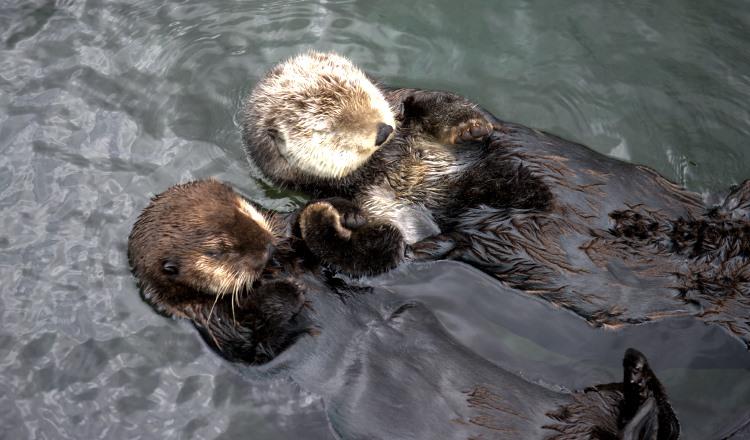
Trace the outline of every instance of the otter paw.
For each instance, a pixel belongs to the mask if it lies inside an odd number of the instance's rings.
[[[359,223],[359,219],[357,215],[353,213],[349,213],[343,216],[331,203],[324,201],[318,201],[307,205],[300,214],[298,222],[303,240],[308,241],[320,236],[330,237],[334,237],[345,240],[349,240],[352,232],[348,226],[352,226]]]
[[[359,211],[352,211],[340,213],[340,220],[343,227],[350,229],[355,229],[359,228],[363,226],[367,223],[367,218],[363,212]]]
[[[300,313],[307,303],[305,298],[304,291],[299,285],[293,282],[284,280],[264,282],[254,293],[263,319],[269,322],[275,322],[281,324],[287,323]]]
[[[451,129],[450,138],[451,143],[456,144],[475,141],[482,141],[493,132],[493,126],[483,118],[473,118],[471,119],[460,123]]]
[[[340,197],[334,197],[330,198],[324,199],[322,201],[330,204],[340,215],[340,221],[343,226],[350,229],[357,229],[363,226],[367,223],[368,219],[364,211],[359,208],[355,203]]]

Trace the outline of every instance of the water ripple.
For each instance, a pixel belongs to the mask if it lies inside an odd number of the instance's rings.
[[[647,1],[596,3],[580,1],[543,5],[536,2],[418,1],[384,5],[367,1],[177,1],[173,2],[37,0],[0,9],[0,290],[0,423],[7,438],[241,438],[332,438],[319,398],[283,380],[256,381],[239,378],[201,344],[191,327],[157,316],[141,302],[127,268],[125,245],[130,226],[151,195],[179,181],[212,175],[228,181],[266,206],[289,211],[301,203],[302,197],[267,186],[245,162],[236,121],[242,97],[270,65],[307,48],[340,50],[384,83],[454,90],[480,102],[501,117],[539,127],[582,142],[602,152],[646,164],[697,191],[710,193],[746,178],[750,160],[746,144],[750,134],[750,60],[747,55],[750,8],[739,0],[718,3],[669,0],[657,6]],[[727,358],[729,340],[677,322],[612,341],[564,314],[547,319],[560,332],[529,324],[543,312],[524,304],[510,317],[491,319],[448,293],[451,282],[461,286],[482,281],[456,274],[436,288],[429,279],[395,282],[393,289],[427,291],[441,319],[461,341],[499,363],[506,361],[532,379],[572,387],[613,375],[612,355],[626,340],[648,345],[672,341],[653,361],[662,366],[687,438],[703,438],[747,411],[750,392],[747,357]],[[701,340],[670,350],[682,332]],[[502,311],[495,302],[481,309]]]

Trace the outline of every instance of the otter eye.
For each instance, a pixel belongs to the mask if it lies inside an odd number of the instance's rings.
[[[223,254],[223,252],[218,250],[210,250],[212,251],[208,251],[204,252],[204,255],[210,258],[216,259],[220,258]]]
[[[168,260],[163,263],[162,269],[165,274],[170,275],[177,275],[179,272],[179,268],[176,262],[169,260]]]
[[[388,137],[393,131],[393,127],[387,124],[383,123],[377,123],[377,134],[375,144],[377,146],[379,146],[385,142]]]

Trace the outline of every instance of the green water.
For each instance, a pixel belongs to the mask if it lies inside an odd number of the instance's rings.
[[[264,185],[244,161],[237,124],[240,101],[264,71],[275,63],[308,48],[340,51],[385,84],[452,90],[477,101],[499,117],[544,129],[617,157],[650,166],[691,189],[708,194],[750,177],[750,3],[739,1],[447,1],[332,1],[322,2],[198,1],[160,2],[95,0],[0,1],[0,349],[0,438],[331,438],[319,398],[283,380],[255,383],[241,380],[201,344],[191,327],[159,317],[141,302],[127,268],[124,247],[133,221],[150,196],[177,182],[210,175],[231,182],[269,208],[292,209],[300,199]],[[703,439],[750,412],[750,358],[744,350],[730,361],[723,354],[738,347],[722,334],[669,323],[652,332],[586,333],[577,319],[561,312],[539,324],[532,307],[516,311],[529,325],[483,321],[451,304],[455,294],[422,278],[422,291],[429,291],[439,315],[461,340],[494,360],[536,378],[571,387],[595,380],[616,380],[619,360],[612,356],[627,344],[638,345],[652,360],[670,390],[687,439]],[[493,355],[483,340],[496,335],[503,342]],[[473,279],[456,279],[458,285],[479,287]],[[565,338],[560,329],[567,329],[584,339]]]

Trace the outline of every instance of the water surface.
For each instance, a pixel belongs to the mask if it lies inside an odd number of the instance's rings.
[[[331,438],[320,398],[284,380],[252,381],[239,377],[204,347],[187,324],[160,318],[141,302],[127,268],[125,245],[132,222],[151,196],[178,182],[211,175],[230,182],[267,207],[288,211],[304,199],[266,185],[244,161],[236,122],[241,99],[269,66],[306,48],[338,50],[386,84],[453,90],[478,102],[501,118],[552,131],[612,156],[652,166],[671,179],[707,195],[750,177],[750,56],[750,5],[743,1],[706,2],[691,0],[589,2],[585,1],[424,1],[383,3],[366,1],[197,1],[161,2],[94,0],[9,1],[0,6],[0,290],[0,438]],[[412,267],[375,282],[397,294],[416,296],[431,306],[455,338],[492,360],[533,380],[573,388],[619,378],[619,354],[630,344],[647,353],[670,391],[687,439],[703,439],[750,411],[750,358],[737,342],[708,327],[683,319],[617,332],[595,331],[573,316],[534,301],[490,294],[494,284],[474,271]]]

